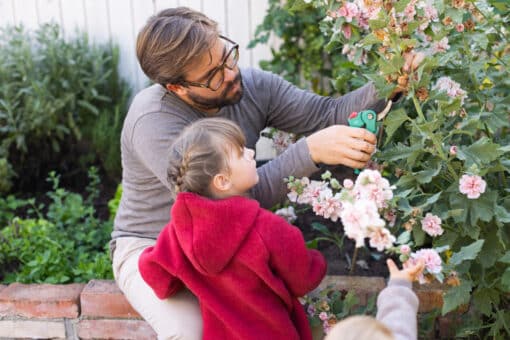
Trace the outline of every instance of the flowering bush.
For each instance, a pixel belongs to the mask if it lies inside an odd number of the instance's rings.
[[[405,0],[401,1],[361,0],[340,1],[332,0],[289,0],[286,6],[297,15],[305,15],[309,7],[326,9],[327,15],[318,24],[328,41],[324,50],[346,61],[334,71],[340,79],[366,77],[373,81],[381,95],[388,96],[396,91],[404,94],[384,123],[384,136],[374,157],[381,173],[363,172],[355,183],[341,185],[333,179],[316,183],[305,179],[293,179],[290,184],[292,201],[310,204],[315,212],[333,220],[342,219],[343,227],[338,230],[355,240],[357,246],[368,245],[377,249],[398,254],[404,263],[422,257],[426,259],[427,272],[422,281],[438,278],[452,285],[444,296],[443,314],[469,303],[474,318],[459,336],[476,333],[502,337],[510,332],[510,194],[508,182],[510,143],[509,130],[510,78],[509,7],[505,1],[429,0]],[[359,198],[367,194],[373,203]],[[366,193],[362,183],[368,184],[371,189]]]

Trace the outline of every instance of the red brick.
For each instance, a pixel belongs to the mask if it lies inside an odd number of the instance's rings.
[[[81,303],[81,313],[82,317],[91,318],[96,318],[101,317],[106,318],[110,317],[119,318],[142,318],[131,306],[114,281],[108,280],[91,280],[85,287],[82,292],[80,297]]]
[[[79,296],[84,286],[83,284],[52,285],[50,284],[26,284],[14,283],[0,291],[0,316],[17,316],[39,318],[76,318],[79,314]]]
[[[141,320],[126,320],[119,319],[115,320],[80,320],[77,326],[77,334],[80,339],[134,339],[138,340],[151,339],[155,339],[157,338],[156,334],[146,322]]]
[[[415,283],[413,288],[420,301],[419,308],[419,313],[426,313],[432,311],[437,308],[437,309],[441,310],[443,305],[443,297],[445,290],[445,286],[437,281],[427,284],[421,284]]]
[[[323,280],[319,286],[319,289],[323,289],[329,286],[333,286],[335,289],[343,291],[354,291],[359,299],[362,305],[366,304],[368,298],[372,295],[377,294],[386,286],[385,280],[381,277],[373,277],[351,276],[342,276],[328,275]]]

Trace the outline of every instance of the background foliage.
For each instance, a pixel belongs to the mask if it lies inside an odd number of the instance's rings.
[[[269,21],[287,20],[307,23],[320,31],[325,43],[320,46],[306,43],[314,39],[298,33],[283,38],[305,48],[309,45],[315,56],[328,55],[333,88],[340,92],[370,80],[374,82],[381,95],[387,96],[398,87],[404,95],[384,123],[385,133],[375,158],[379,163],[379,169],[397,188],[395,194],[398,205],[395,235],[410,229],[408,241],[416,250],[427,246],[442,250],[445,279],[452,285],[446,294],[442,313],[446,314],[464,304],[470,305],[470,314],[463,318],[465,325],[457,330],[457,337],[474,336],[504,338],[510,334],[510,193],[508,186],[510,141],[509,128],[510,80],[509,76],[510,50],[509,22],[510,12],[508,3],[501,1],[409,1],[313,1],[294,0],[282,5],[272,3],[287,13],[267,15]],[[462,175],[479,176],[487,186],[478,198],[469,198],[459,189]],[[271,62],[261,65],[275,70],[283,69],[283,75],[292,70],[288,65],[300,63],[300,59],[280,51]],[[434,238],[426,234],[419,224],[427,213],[440,217],[444,232]],[[317,68],[300,74],[301,84],[313,89],[313,74],[322,71],[320,62]],[[377,5],[380,9],[372,18],[362,18],[360,8]],[[414,71],[409,66],[419,52],[426,56]],[[265,34],[271,33],[271,25],[266,23]]]
[[[50,170],[56,170],[66,179],[80,173],[86,179],[87,168],[93,164],[98,164],[110,178],[119,179],[120,173],[119,136],[130,90],[117,72],[118,60],[118,49],[113,46],[96,46],[89,43],[87,36],[83,34],[70,41],[64,40],[57,25],[45,24],[36,31],[26,31],[22,26],[2,28],[0,34],[0,192],[37,191]]]

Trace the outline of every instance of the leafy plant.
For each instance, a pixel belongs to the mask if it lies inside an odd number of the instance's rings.
[[[27,283],[41,282],[52,283],[85,282],[94,278],[112,278],[111,265],[108,252],[108,244],[112,227],[112,221],[100,221],[96,216],[93,200],[98,197],[99,178],[97,174],[97,169],[91,168],[89,172],[90,182],[88,187],[89,195],[85,199],[78,194],[70,192],[60,187],[59,176],[51,172],[48,181],[52,184],[53,190],[47,193],[51,201],[47,208],[44,204],[34,205],[32,199],[33,211],[28,213],[36,216],[25,218],[14,217],[0,232],[0,269],[0,277],[6,283],[17,281]],[[26,203],[12,198],[6,202],[15,207]]]
[[[307,16],[309,6],[324,9],[328,15],[315,23],[328,38],[324,48],[333,57],[340,53],[357,65],[354,69],[346,65],[331,72],[340,79],[352,74],[362,74],[373,81],[381,95],[386,96],[397,89],[404,94],[384,123],[385,134],[375,158],[379,171],[395,185],[396,218],[392,233],[397,236],[396,245],[406,245],[415,250],[430,247],[441,251],[445,281],[451,285],[444,298],[443,315],[464,304],[469,304],[471,312],[483,322],[460,328],[458,336],[475,335],[505,338],[510,334],[510,260],[510,193],[508,186],[510,141],[509,130],[510,79],[507,72],[510,59],[510,34],[507,28],[510,20],[509,4],[499,1],[440,1],[315,1],[293,0],[284,5],[296,16]]]
[[[89,43],[86,35],[81,35],[71,41],[64,40],[57,25],[45,23],[35,32],[25,30],[22,26],[2,28],[0,32],[0,117],[0,158],[5,163],[0,163],[0,171],[3,175],[0,190],[7,192],[12,189],[36,191],[41,178],[45,178],[50,170],[57,170],[69,177],[80,171],[85,173],[88,166],[98,158],[105,164],[105,168],[112,177],[119,175],[120,158],[118,154],[120,127],[129,94],[128,86],[118,75],[118,49],[113,46],[96,46]],[[15,188],[11,187],[16,177]]]

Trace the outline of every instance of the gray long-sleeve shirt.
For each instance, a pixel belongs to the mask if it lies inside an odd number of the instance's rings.
[[[159,232],[168,221],[171,204],[171,189],[166,178],[167,158],[168,148],[172,142],[185,127],[195,120],[207,117],[205,113],[193,108],[160,85],[156,84],[145,89],[136,95],[125,119],[121,136],[122,176],[123,193],[114,223],[111,246],[114,250],[116,238],[128,236],[156,239]],[[244,95],[239,103],[221,108],[215,116],[231,119],[238,124],[246,135],[247,147],[254,148],[261,131],[268,126],[274,127],[284,131],[307,135],[333,124],[347,124],[347,117],[351,112],[370,108],[378,112],[383,108],[384,102],[378,99],[374,86],[370,83],[357,90],[338,98],[323,97],[296,87],[278,76],[256,69],[242,69]],[[286,194],[286,187],[283,179],[291,175],[298,177],[309,176],[318,169],[310,157],[306,142],[303,138],[281,155],[258,169],[260,181],[250,194],[264,207],[268,208],[283,200]]]

